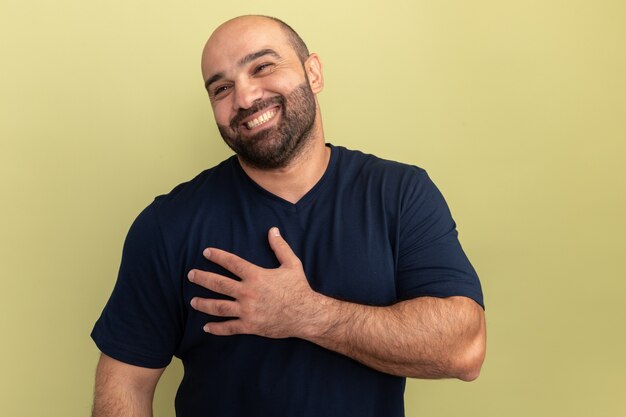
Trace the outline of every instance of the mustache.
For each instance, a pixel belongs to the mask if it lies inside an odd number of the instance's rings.
[[[284,109],[285,99],[282,95],[280,96],[271,97],[264,100],[255,101],[251,107],[247,109],[240,109],[237,113],[231,120],[229,125],[231,129],[236,130],[241,123],[244,119],[259,111],[272,106],[281,105]]]

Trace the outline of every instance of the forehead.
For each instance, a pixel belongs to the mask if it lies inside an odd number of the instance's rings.
[[[202,73],[206,80],[212,73],[227,71],[236,66],[243,56],[265,49],[272,49],[283,57],[296,54],[290,46],[286,35],[282,29],[274,22],[267,19],[255,18],[248,18],[227,22],[218,28],[211,36],[205,46],[202,56]]]

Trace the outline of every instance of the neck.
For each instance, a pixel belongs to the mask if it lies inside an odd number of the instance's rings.
[[[264,189],[281,198],[294,204],[298,201],[320,180],[327,168],[330,158],[331,149],[326,147],[323,135],[319,135],[313,140],[308,143],[289,165],[283,168],[272,170],[263,170],[246,165],[240,158],[239,160],[240,164],[247,175],[255,182]]]

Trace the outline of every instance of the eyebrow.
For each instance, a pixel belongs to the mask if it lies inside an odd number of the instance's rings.
[[[238,67],[241,67],[263,56],[270,55],[278,59],[282,58],[277,52],[272,49],[267,48],[249,54],[240,59],[238,63]],[[223,72],[218,72],[206,80],[205,87],[208,91],[208,89],[211,84],[224,78],[225,76]]]

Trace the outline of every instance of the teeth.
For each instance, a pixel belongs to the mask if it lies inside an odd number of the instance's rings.
[[[249,129],[252,129],[262,124],[263,124],[273,118],[276,114],[276,110],[272,109],[262,114],[256,118],[246,123],[246,127]]]

